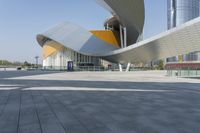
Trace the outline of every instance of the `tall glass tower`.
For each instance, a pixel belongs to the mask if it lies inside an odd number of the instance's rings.
[[[184,23],[197,17],[199,17],[200,4],[200,0],[169,0],[167,1],[168,3],[167,2],[168,10],[168,29],[170,29],[174,27],[178,26]]]

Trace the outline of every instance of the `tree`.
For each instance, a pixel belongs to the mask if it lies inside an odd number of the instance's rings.
[[[0,60],[0,65],[5,66],[12,65],[12,63],[6,60]]]
[[[164,61],[162,60],[160,60],[157,68],[159,70],[164,70]]]
[[[26,61],[25,61],[23,65],[22,66],[23,68],[27,68],[32,67],[32,65]]]

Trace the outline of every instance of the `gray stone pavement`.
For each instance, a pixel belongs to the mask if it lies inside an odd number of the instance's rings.
[[[166,77],[165,72],[161,71],[132,72],[128,73],[112,72],[88,72],[66,73],[40,72],[31,72],[23,71],[19,72],[14,71],[10,72],[0,72],[0,133],[200,133],[200,80],[194,79],[187,79]]]

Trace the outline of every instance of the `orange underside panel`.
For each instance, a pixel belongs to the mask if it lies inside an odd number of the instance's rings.
[[[119,48],[120,47],[120,43],[119,34],[116,32],[109,30],[96,30],[92,31],[89,31],[95,36],[101,39],[102,40],[106,41],[106,42],[115,46]]]
[[[57,52],[61,51],[64,47],[61,45],[60,45],[57,43],[53,41],[52,41],[47,44],[43,46],[43,58],[45,59],[50,56],[57,53]]]
[[[49,56],[53,54],[57,51],[56,49],[50,46],[46,45],[44,45],[43,48],[43,58],[45,59]]]

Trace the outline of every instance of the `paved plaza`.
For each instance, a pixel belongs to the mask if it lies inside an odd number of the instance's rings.
[[[125,73],[117,72],[76,72],[72,73],[64,72],[21,71],[0,71],[0,133],[200,133],[200,79],[185,79],[165,76],[166,71],[142,71]]]

